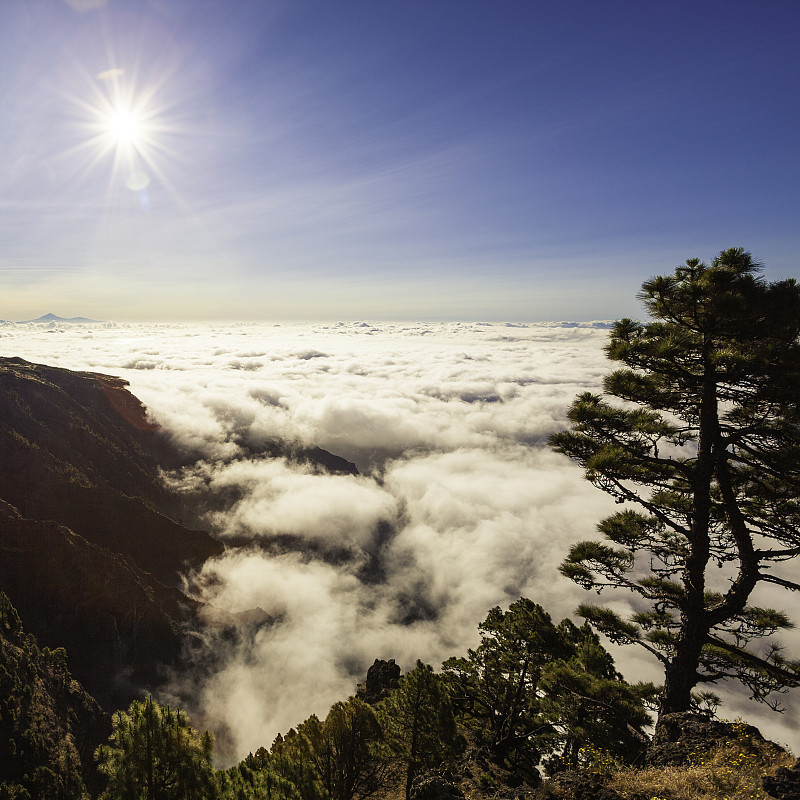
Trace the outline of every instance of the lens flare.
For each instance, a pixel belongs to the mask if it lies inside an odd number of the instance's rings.
[[[185,152],[175,145],[187,132],[186,123],[176,114],[184,97],[179,90],[180,78],[175,52],[162,48],[164,56],[153,53],[158,32],[134,46],[123,36],[122,45],[106,30],[103,51],[87,50],[85,63],[76,61],[72,71],[66,71],[58,87],[68,122],[65,129],[71,143],[60,153],[64,179],[77,185],[102,189],[99,177],[105,174],[107,181],[103,205],[108,214],[126,213],[135,206],[147,214],[155,204],[167,202],[186,209],[186,200],[172,181],[185,159]],[[130,201],[131,193],[140,201],[134,206]]]

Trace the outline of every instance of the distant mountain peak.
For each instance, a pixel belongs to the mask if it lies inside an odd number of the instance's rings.
[[[39,318],[21,321],[17,324],[42,323],[47,323],[54,322],[74,324],[77,323],[97,323],[101,321],[83,317],[64,318],[51,313],[47,313]]]

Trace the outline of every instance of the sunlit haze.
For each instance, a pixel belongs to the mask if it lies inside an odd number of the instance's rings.
[[[191,695],[192,725],[214,730],[222,760],[233,761],[351,693],[374,658],[395,658],[406,670],[418,657],[434,665],[477,644],[477,625],[491,608],[528,595],[560,621],[587,596],[557,571],[570,543],[591,537],[614,502],[587,482],[578,466],[547,448],[547,436],[565,427],[569,402],[581,391],[598,389],[610,367],[603,350],[610,320],[644,315],[636,294],[644,281],[696,257],[709,261],[723,249],[742,246],[760,262],[769,281],[800,275],[800,4],[795,0],[673,0],[669,3],[613,0],[0,0],[0,356],[121,376],[174,441],[202,457],[191,471],[167,477],[180,489],[204,484],[239,499],[204,522],[229,548],[186,579],[191,596],[229,612],[261,609],[275,619],[249,643],[226,643]],[[357,464],[360,475],[322,475],[280,459],[253,456],[275,437],[318,446]],[[800,749],[794,695],[786,701],[795,718],[775,716],[725,688],[724,716],[741,714],[774,738]],[[619,667],[629,680],[659,680],[659,668],[644,654],[613,648]],[[798,599],[765,582],[756,594],[800,619]],[[188,696],[177,678],[161,698],[180,703]],[[297,545],[278,552],[260,545],[277,535]],[[609,593],[612,608],[630,611],[630,595]],[[37,321],[47,313],[91,322]],[[785,643],[800,651],[800,633],[790,630]],[[372,558],[382,573],[365,577]]]
[[[768,277],[798,274],[798,64],[799,7],[796,2],[546,3],[463,0],[311,3],[306,0],[5,0],[0,6],[0,91],[6,123],[0,130],[0,192],[3,214],[1,319],[31,319],[47,312],[100,319],[281,319],[582,320],[639,314],[634,295],[642,281],[694,256],[710,259],[722,248],[742,245],[767,265]]]

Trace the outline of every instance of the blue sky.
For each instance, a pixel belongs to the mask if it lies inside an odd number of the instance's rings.
[[[46,312],[116,319],[597,319],[639,314],[635,293],[644,278],[671,270],[690,255],[711,259],[721,248],[743,245],[766,264],[770,279],[800,274],[800,85],[796,46],[800,34],[800,6],[795,2],[546,2],[451,0],[5,0],[0,7],[0,145],[1,319],[26,319]],[[133,107],[134,132],[112,127],[121,99]]]

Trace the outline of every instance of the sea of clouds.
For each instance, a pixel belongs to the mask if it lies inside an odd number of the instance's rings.
[[[581,468],[546,448],[547,436],[566,426],[566,410],[577,392],[598,389],[610,366],[602,350],[608,333],[606,324],[351,323],[319,324],[212,323],[202,324],[6,325],[0,328],[0,354],[63,367],[120,375],[174,440],[198,455],[197,466],[171,478],[187,488],[202,486],[236,497],[230,508],[205,520],[214,533],[231,544],[224,554],[187,579],[187,590],[199,599],[229,613],[259,609],[274,620],[252,636],[216,644],[219,658],[193,680],[193,722],[216,731],[223,761],[240,758],[313,713],[324,715],[332,703],[349,695],[375,658],[395,658],[405,671],[419,658],[434,665],[478,643],[477,625],[491,608],[526,596],[543,605],[557,622],[590,596],[560,575],[557,568],[572,541],[594,536],[596,522],[616,509],[611,500],[583,479]],[[360,475],[325,475],[287,461],[252,455],[276,438],[316,445],[356,463]],[[741,696],[726,694],[728,716],[741,713],[779,741],[800,745],[792,718],[773,718]],[[614,650],[619,667],[629,680],[659,680],[659,668],[643,654],[629,648]],[[605,599],[624,612],[630,598],[616,594]],[[796,600],[783,594],[777,604],[784,608]],[[175,697],[187,697],[185,687],[176,687]]]

